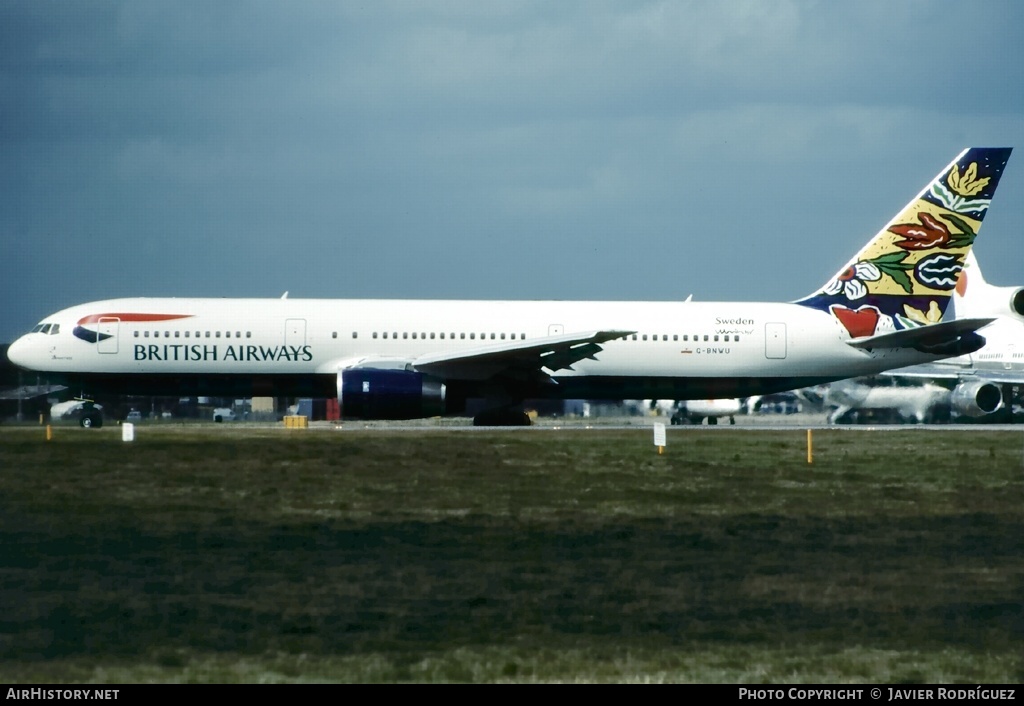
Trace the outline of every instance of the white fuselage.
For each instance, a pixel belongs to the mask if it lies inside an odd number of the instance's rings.
[[[636,332],[602,344],[595,356],[574,362],[570,368],[547,371],[562,389],[545,389],[548,396],[705,398],[713,396],[742,396],[861,375],[939,358],[909,349],[862,350],[846,345],[849,335],[827,314],[794,304],[760,303],[239,299],[137,298],[92,302],[57,312],[11,346],[9,356],[14,363],[29,370],[72,376],[128,376],[139,384],[149,376],[181,379],[279,376],[283,377],[324,376],[358,365],[414,369],[417,357],[480,350],[581,331],[611,330]]]

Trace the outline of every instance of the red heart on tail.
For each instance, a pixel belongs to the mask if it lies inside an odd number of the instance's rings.
[[[847,330],[853,338],[857,338],[873,335],[879,320],[879,311],[874,307],[864,307],[854,310],[838,306],[832,306],[831,311]]]

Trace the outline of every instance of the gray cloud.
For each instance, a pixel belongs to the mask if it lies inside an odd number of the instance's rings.
[[[0,179],[6,203],[0,214],[6,269],[0,340],[8,340],[53,310],[88,299],[127,295],[294,296],[613,298],[793,299],[807,293],[830,275],[962,147],[972,144],[1018,145],[1024,133],[1021,54],[1015,35],[1024,11],[1016,2],[751,2],[383,2],[365,3],[17,2],[0,4]],[[1007,284],[1024,280],[1015,256],[1024,172],[1012,161],[977,249],[990,281]]]

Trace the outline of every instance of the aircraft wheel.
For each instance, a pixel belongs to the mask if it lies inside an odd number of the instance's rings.
[[[91,413],[80,416],[80,426],[83,428],[102,428],[102,418],[99,414]]]

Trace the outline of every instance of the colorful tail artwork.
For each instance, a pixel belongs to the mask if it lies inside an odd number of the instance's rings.
[[[892,220],[833,278],[817,293],[795,303],[831,313],[854,339],[919,327],[953,317],[949,305],[967,254],[973,244],[1011,152],[1011,148],[970,148],[965,150]]]

